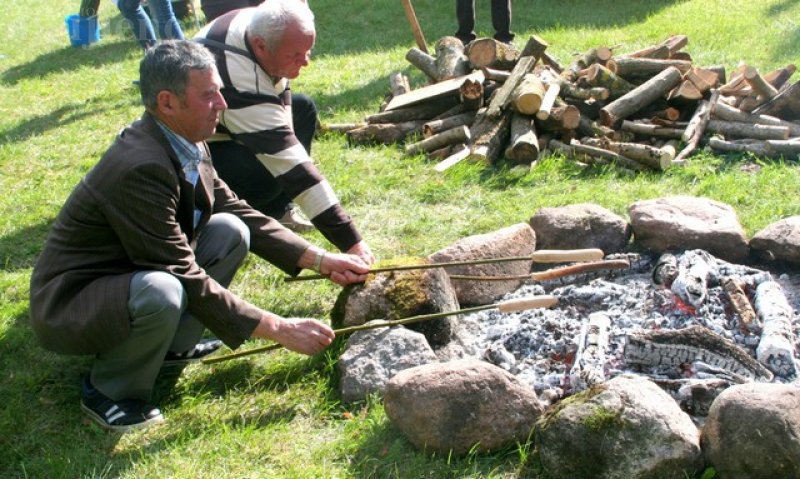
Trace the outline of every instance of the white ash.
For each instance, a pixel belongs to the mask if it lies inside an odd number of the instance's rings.
[[[752,289],[761,282],[773,279],[769,273],[742,266],[729,264],[708,255],[710,265],[705,283],[701,286],[702,302],[697,295],[683,298],[669,287],[654,284],[651,271],[593,279],[582,284],[571,284],[550,289],[541,284],[526,284],[515,292],[504,297],[502,301],[535,295],[550,294],[557,296],[560,302],[553,308],[507,313],[491,310],[460,316],[459,321],[461,327],[450,353],[457,350],[460,355],[481,358],[507,370],[534,389],[542,401],[548,403],[560,399],[602,380],[596,376],[603,373],[606,380],[626,371],[644,374],[659,382],[678,384],[699,380],[741,382],[745,380],[737,374],[698,360],[681,368],[670,366],[644,368],[626,365],[623,355],[627,336],[632,333],[652,330],[677,329],[700,325],[733,342],[755,359],[760,337],[751,333],[743,333],[719,282],[720,276],[733,276]],[[800,337],[800,276],[785,274],[775,279],[781,286],[793,311],[792,325],[795,338]],[[576,352],[588,344],[593,348],[587,364],[575,364]],[[598,323],[591,330],[607,339],[607,345],[586,342],[591,323]],[[774,381],[799,382],[796,375],[782,376],[776,374]],[[800,365],[800,348],[795,341],[793,362]],[[705,270],[695,264],[693,274]],[[582,362],[588,361],[584,355],[579,355]],[[638,271],[645,270],[640,262]],[[785,369],[794,372],[797,367]]]

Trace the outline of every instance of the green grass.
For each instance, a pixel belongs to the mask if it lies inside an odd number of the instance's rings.
[[[100,3],[102,42],[87,49],[69,47],[63,17],[78,10],[77,0],[32,0],[4,3],[0,27],[0,265],[0,477],[227,477],[344,478],[537,477],[527,460],[533,453],[530,443],[493,453],[456,458],[415,450],[388,422],[378,397],[357,405],[341,405],[337,397],[335,361],[341,343],[316,359],[281,353],[187,369],[180,378],[163,378],[157,398],[168,419],[168,426],[122,435],[105,433],[80,415],[78,378],[90,366],[90,358],[56,356],[37,347],[28,323],[28,285],[31,269],[51,222],[69,192],[111,142],[116,132],[142,113],[133,85],[141,54],[111,2]],[[405,157],[398,147],[349,147],[341,135],[326,135],[314,145],[314,155],[379,258],[427,255],[465,236],[527,221],[539,208],[582,202],[594,202],[624,216],[632,202],[676,193],[705,196],[733,205],[749,235],[779,219],[800,213],[800,175],[795,158],[785,163],[744,156],[695,155],[688,166],[659,174],[622,175],[610,168],[580,170],[563,158],[548,158],[526,173],[501,165],[492,168],[464,163],[440,175],[424,157]],[[599,45],[613,45],[621,52],[638,49],[680,32],[689,36],[688,50],[699,65],[721,64],[730,69],[743,60],[765,71],[798,62],[800,4],[791,0],[647,1],[572,0],[568,2],[530,0],[514,2],[513,26],[521,42],[534,32],[549,41],[551,52],[566,65],[573,55]],[[386,0],[311,0],[318,19],[319,36],[312,63],[292,87],[316,97],[323,122],[357,121],[376,111],[388,89],[388,76],[404,70],[418,87],[424,78],[406,63],[403,55],[415,43],[399,2]],[[281,273],[258,258],[249,258],[231,288],[255,304],[287,316],[327,317],[339,290],[331,284],[283,283]],[[414,5],[428,43],[455,31],[453,1],[415,0]],[[478,1],[478,33],[491,34],[488,1]],[[316,232],[308,237],[324,246]],[[187,33],[196,31],[192,22],[186,23]]]

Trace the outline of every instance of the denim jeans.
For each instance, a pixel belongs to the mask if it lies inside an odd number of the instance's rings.
[[[154,45],[156,41],[156,35],[151,21],[141,4],[141,0],[119,0],[117,6],[130,25],[135,37],[143,48],[148,48]],[[159,39],[185,39],[182,30],[174,14],[170,0],[149,0],[149,9],[155,20]]]

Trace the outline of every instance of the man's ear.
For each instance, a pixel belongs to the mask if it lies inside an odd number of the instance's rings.
[[[172,92],[168,90],[161,90],[157,95],[157,107],[160,113],[164,115],[169,115],[173,114],[174,110],[178,105],[178,100],[177,96]]]

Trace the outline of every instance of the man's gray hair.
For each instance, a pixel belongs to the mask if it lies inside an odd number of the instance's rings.
[[[310,34],[315,32],[314,16],[307,3],[301,0],[267,0],[258,6],[246,30],[248,35],[252,37],[258,37],[263,40],[270,51],[274,51],[279,45],[288,26],[296,24],[302,32]]]
[[[170,40],[161,42],[146,51],[144,58],[141,60],[139,69],[141,100],[147,110],[155,110],[157,106],[157,95],[164,90],[168,90],[183,98],[188,84],[190,71],[195,70],[204,71],[215,68],[215,60],[212,54],[203,46],[197,42],[186,40]]]

